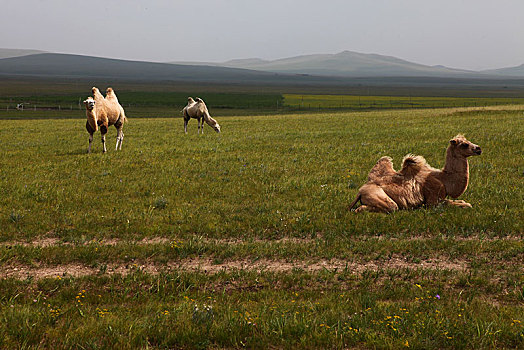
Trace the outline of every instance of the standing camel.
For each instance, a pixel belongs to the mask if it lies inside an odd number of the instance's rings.
[[[206,105],[202,99],[196,97],[196,102],[192,97],[188,97],[188,103],[184,109],[182,110],[184,119],[184,130],[187,135],[187,124],[191,118],[197,119],[198,127],[198,132],[203,134],[204,130],[203,125],[204,121],[210,126],[218,133],[220,134],[221,128],[217,121],[211,117],[208,110]]]
[[[112,88],[111,87],[107,88],[105,98],[96,87],[92,87],[93,98],[90,97],[84,101],[87,119],[86,128],[89,134],[89,144],[88,153],[90,153],[93,139],[93,134],[100,128],[104,154],[107,151],[105,143],[105,137],[109,126],[114,125],[117,130],[116,146],[115,150],[121,149],[124,136],[123,129],[123,125],[127,120],[124,110],[120,104]]]
[[[472,207],[469,203],[462,200],[450,200],[445,198],[448,196],[455,199],[465,192],[469,181],[469,170],[468,157],[481,154],[481,148],[467,140],[463,135],[458,135],[450,140],[446,153],[444,169],[436,169],[428,165],[422,156],[406,155],[403,160],[402,168],[399,172],[395,171],[390,157],[382,157],[371,170],[368,176],[368,182],[361,187],[354,201],[349,205],[350,210],[360,201],[362,205],[356,209],[356,212],[366,211],[377,212],[390,212],[402,209],[409,209],[418,207],[422,205],[435,205],[443,203],[460,207]]]

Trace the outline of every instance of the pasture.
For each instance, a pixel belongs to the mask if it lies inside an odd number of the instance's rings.
[[[0,339],[4,348],[297,348],[518,348],[524,346],[524,205],[524,162],[524,112],[521,106],[497,106],[484,108],[417,109],[268,115],[234,115],[218,118],[223,133],[217,135],[206,125],[204,135],[197,135],[196,122],[190,121],[188,135],[183,134],[183,118],[134,118],[129,111],[122,151],[114,152],[115,128],[111,128],[107,136],[108,154],[101,154],[100,133],[95,134],[92,154],[86,155],[88,140],[84,119],[61,119],[3,120],[0,126],[0,323]],[[474,205],[472,210],[439,206],[389,214],[351,213],[346,208],[380,156],[392,156],[397,170],[405,153],[422,154],[433,167],[442,167],[448,140],[460,132],[484,149],[481,156],[470,158],[470,185],[461,198]]]
[[[337,95],[293,94],[284,94],[283,97],[285,106],[293,108],[310,110],[315,109],[321,110],[330,109],[393,109],[420,108],[441,108],[472,107],[491,106],[515,104],[524,104],[524,99],[520,98],[496,97],[448,97],[442,96],[438,97],[428,96],[373,96],[345,95],[341,94]]]

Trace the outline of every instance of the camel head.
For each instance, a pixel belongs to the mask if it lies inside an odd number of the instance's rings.
[[[459,134],[450,140],[450,148],[454,155],[459,156],[466,158],[471,156],[480,155],[482,152],[481,147],[468,141],[463,135]]]
[[[221,128],[219,124],[216,121],[215,125],[212,126],[213,129],[218,133],[222,132],[221,131]]]
[[[83,101],[84,104],[87,110],[93,110],[95,106],[95,101],[92,97],[88,97],[87,99]]]

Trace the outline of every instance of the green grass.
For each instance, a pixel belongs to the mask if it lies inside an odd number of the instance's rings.
[[[181,110],[187,103],[188,96],[201,97],[211,106],[218,109],[258,109],[271,108],[276,109],[278,104],[282,105],[282,96],[275,94],[265,94],[231,93],[232,92],[223,93],[195,91],[183,92],[160,92],[119,90],[117,93],[119,100],[125,107],[150,107],[167,107]],[[58,95],[12,96],[6,96],[0,99],[0,110],[6,110],[9,108],[14,109],[18,103],[22,103],[26,104],[25,108],[30,110],[36,108],[36,109],[49,108],[58,109],[58,107],[67,110],[75,109],[73,110],[84,109],[82,101],[92,94],[88,88],[84,94],[64,95]]]
[[[283,108],[283,98],[280,94],[268,93],[208,92],[194,89],[194,91],[172,92],[118,90],[117,94],[120,102],[125,109],[127,116],[131,118],[144,117],[152,118],[161,117],[181,117],[183,107],[187,105],[188,96],[203,98],[209,107],[210,112],[213,116],[236,115],[240,114],[247,115],[272,113]],[[86,88],[84,92],[75,94],[58,94],[46,95],[41,93],[37,95],[23,95],[25,94],[0,96],[0,119],[48,119],[52,118],[63,119],[85,119],[85,110],[82,101],[90,95],[90,88]],[[15,109],[20,102],[24,104],[23,110]]]
[[[496,97],[427,97],[393,96],[369,96],[347,95],[322,95],[300,94],[284,94],[284,105],[288,107],[303,109],[386,109],[413,108],[438,108],[461,107],[474,107],[498,105],[519,104],[524,104],[524,99],[520,98]]]
[[[524,104],[524,98],[496,97],[444,97],[400,96],[373,96],[334,94],[317,95],[313,94],[281,94],[271,90],[264,92],[255,91],[239,92],[229,87],[207,87],[205,91],[200,87],[191,86],[181,92],[177,86],[172,87],[166,91],[150,90],[145,91],[142,85],[122,84],[121,88],[115,85],[120,102],[125,108],[127,115],[131,117],[168,117],[181,116],[181,110],[186,105],[188,96],[199,96],[205,100],[212,114],[216,116],[226,116],[272,114],[286,114],[294,111],[359,110],[419,108],[440,108],[493,106],[515,104]],[[0,119],[85,118],[85,112],[82,102],[90,93],[90,86],[72,86],[67,84],[63,87],[56,86],[47,93],[37,88],[31,95],[26,88],[19,87],[0,96]],[[24,103],[24,111],[15,110],[18,103]],[[102,92],[107,84],[100,85]],[[0,92],[2,87],[0,82]]]
[[[153,276],[137,271],[123,277],[100,276],[78,279],[52,278],[36,282],[4,280],[1,285],[5,296],[2,301],[0,333],[7,345],[33,346],[39,344],[49,347],[125,348],[144,347],[185,347],[189,348],[230,347],[266,348],[270,346],[315,348],[356,346],[363,347],[398,348],[407,344],[416,348],[466,348],[517,347],[522,343],[522,325],[515,320],[516,311],[512,305],[492,305],[475,293],[448,291],[442,286],[450,284],[447,274],[434,274],[424,277],[422,273],[373,273],[357,279],[352,274],[326,272],[314,275],[299,271],[286,274],[239,272],[206,276],[201,274],[173,273]],[[420,282],[413,284],[405,280],[416,279]]]
[[[126,136],[122,152],[113,151],[115,130],[110,128],[108,154],[102,154],[99,133],[95,136],[94,153],[86,155],[87,135],[83,119],[3,120],[0,129],[0,236],[0,337],[4,348],[297,348],[475,348],[518,348],[524,346],[524,279],[522,275],[524,218],[523,111],[512,106],[482,110],[422,109],[252,116],[241,114],[218,118],[224,132],[217,134],[206,126],[205,135],[197,135],[195,120],[189,123],[189,134],[185,136],[181,118],[131,118],[124,128]],[[470,158],[470,185],[462,198],[474,206],[469,210],[447,207],[429,208],[386,214],[350,213],[346,209],[377,159],[389,154],[397,167],[405,153],[423,154],[432,166],[442,167],[448,140],[460,132],[484,149],[481,156]],[[17,111],[9,111],[5,117],[16,116]],[[62,267],[74,272],[64,275]]]

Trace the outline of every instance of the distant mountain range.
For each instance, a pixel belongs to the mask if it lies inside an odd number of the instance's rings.
[[[180,64],[201,65],[249,69],[261,71],[295,74],[305,74],[325,76],[350,77],[470,77],[480,77],[485,78],[492,76],[524,77],[524,64],[516,67],[477,71],[456,69],[447,67],[441,65],[429,66],[406,61],[395,57],[375,54],[366,54],[349,51],[344,51],[336,54],[327,54],[305,55],[273,60],[263,60],[258,58],[236,59],[220,63],[212,62],[170,62]]]
[[[171,63],[198,65],[211,65],[224,67],[250,69],[254,70],[272,72],[292,74],[306,74],[323,76],[354,77],[400,76],[407,77],[421,76],[432,77],[449,77],[468,76],[479,74],[479,72],[455,69],[442,66],[427,66],[411,62],[394,57],[375,54],[366,54],[348,51],[344,51],[336,54],[326,54],[306,55],[274,60],[264,60],[256,58],[231,60],[222,63],[176,62]]]
[[[173,64],[133,61],[67,54],[42,53],[0,59],[0,75],[11,76],[51,77],[74,78],[102,78],[149,81],[169,80],[180,81],[205,81],[212,82],[235,81],[255,81],[272,80],[274,73],[261,72],[248,70],[222,67],[178,65]]]
[[[275,60],[249,59],[238,59],[221,63],[203,62],[180,62],[158,63],[113,59],[79,55],[50,53],[34,50],[0,49],[0,75],[7,76],[57,77],[80,78],[100,78],[157,81],[178,81],[246,83],[309,84],[346,84],[348,79],[365,78],[391,78],[400,77],[410,79],[426,78],[435,79],[447,78],[464,79],[491,79],[524,78],[524,65],[513,67],[482,71],[472,71],[455,69],[442,66],[427,66],[403,60],[395,57],[346,51],[336,54],[323,54],[299,56]]]

